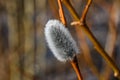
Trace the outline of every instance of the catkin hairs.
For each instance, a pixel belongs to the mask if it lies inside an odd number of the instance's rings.
[[[45,26],[45,34],[46,40],[48,44],[49,47],[53,53],[55,57],[59,60],[64,62],[66,61],[73,60],[73,57],[74,59],[76,53],[79,53],[79,50],[76,44],[76,42],[75,42],[67,28],[65,28],[65,26],[58,20],[49,20]]]

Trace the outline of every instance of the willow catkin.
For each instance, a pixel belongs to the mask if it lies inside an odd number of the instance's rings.
[[[79,50],[76,44],[76,42],[75,42],[67,28],[65,28],[65,26],[58,20],[49,20],[46,25],[45,28],[45,34],[46,40],[48,44],[49,47],[53,53],[55,57],[59,60],[63,62],[71,60],[73,60],[73,57],[74,59],[76,53],[79,53]]]

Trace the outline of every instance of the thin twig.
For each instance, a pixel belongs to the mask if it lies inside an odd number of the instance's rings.
[[[83,80],[83,78],[79,69],[78,62],[77,63],[77,58],[76,55],[73,61],[71,61],[71,64],[77,75],[78,79],[79,80]]]
[[[65,16],[63,10],[62,3],[61,5],[61,0],[58,0],[59,11],[59,15],[61,22],[65,25],[66,25],[66,21]]]
[[[80,22],[84,22],[86,18],[86,16],[88,12],[90,6],[92,2],[92,0],[88,0],[88,1],[85,7],[81,17],[80,20]]]

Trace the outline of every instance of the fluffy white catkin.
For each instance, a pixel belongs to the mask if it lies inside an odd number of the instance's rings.
[[[79,51],[75,41],[73,39],[70,33],[66,27],[65,29],[65,26],[58,20],[49,20],[46,25],[45,28],[45,34],[46,40],[48,44],[49,47],[53,53],[55,57],[59,60],[64,62],[66,61],[73,60],[74,57],[76,53],[79,53]]]

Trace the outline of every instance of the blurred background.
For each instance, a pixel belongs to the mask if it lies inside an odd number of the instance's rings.
[[[69,62],[65,63],[60,62],[55,58],[50,50],[47,45],[44,35],[44,27],[48,20],[53,19],[59,19],[57,0],[0,0],[0,80],[77,80],[77,77],[70,63]],[[120,70],[120,14],[120,0],[93,0],[92,4],[89,10],[86,21],[87,23],[89,28],[105,50],[106,50],[116,63]],[[119,80],[114,77],[113,76],[113,71],[109,67],[104,60],[98,53],[91,42],[84,33],[78,30],[74,27],[69,25],[73,20],[69,12],[65,6],[64,4],[63,7],[65,12],[65,16],[67,20],[67,27],[70,31],[77,43],[82,53],[77,55],[79,64],[79,67],[83,76],[84,80]],[[75,9],[79,16],[81,16],[81,14],[84,8],[87,1],[88,0],[70,0]]]

